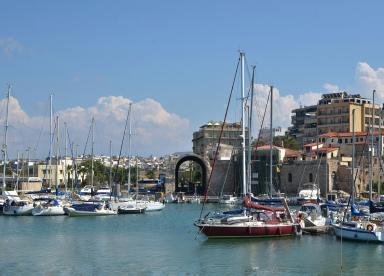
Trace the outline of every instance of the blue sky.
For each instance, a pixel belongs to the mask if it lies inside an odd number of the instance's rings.
[[[158,102],[165,111],[189,124],[182,135],[185,142],[180,141],[171,148],[167,143],[153,147],[141,146],[138,152],[160,154],[174,151],[191,149],[192,132],[208,120],[222,120],[240,48],[246,52],[248,65],[257,65],[257,82],[261,84],[273,84],[278,90],[281,97],[293,97],[295,102],[307,92],[323,93],[325,84],[355,92],[368,93],[373,86],[355,75],[359,63],[365,63],[374,74],[375,83],[381,83],[383,60],[382,12],[384,8],[382,1],[102,1],[2,1],[0,9],[0,88],[5,94],[7,82],[13,83],[13,94],[18,101],[22,110],[30,117],[46,116],[49,93],[55,93],[54,105],[57,112],[77,107],[93,108],[101,97],[122,96],[134,102],[142,102],[148,98]]]

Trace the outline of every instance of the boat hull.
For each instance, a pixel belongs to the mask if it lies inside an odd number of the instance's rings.
[[[384,237],[383,232],[375,231],[370,231],[363,229],[348,227],[333,224],[332,227],[336,236],[336,237],[350,240],[366,242],[384,242]]]
[[[49,206],[51,207],[40,208],[38,207],[33,209],[32,211],[32,215],[35,216],[52,216],[65,215],[65,211],[64,211],[63,207],[59,206]]]
[[[4,206],[3,209],[3,215],[16,216],[28,216],[32,215],[33,206],[23,207],[17,207],[9,206],[11,207]]]
[[[138,214],[145,213],[146,208],[119,208],[118,210],[118,214]]]
[[[264,225],[260,225],[254,226],[245,224],[241,226],[237,225],[214,225],[200,224],[196,224],[196,225],[204,235],[205,234],[208,238],[259,238],[276,237],[291,236],[295,234],[297,230],[300,226],[295,224]]]
[[[117,215],[117,211],[111,210],[104,210],[86,211],[76,210],[76,209],[69,207],[65,207],[64,210],[67,215],[72,217],[87,216],[102,216],[113,215]]]

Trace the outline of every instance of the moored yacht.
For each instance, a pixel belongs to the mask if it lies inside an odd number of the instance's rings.
[[[18,216],[32,215],[32,211],[34,207],[32,202],[28,200],[13,200],[7,199],[4,204],[3,209],[3,214],[5,215]]]
[[[117,210],[113,210],[109,205],[108,203],[100,202],[85,202],[83,203],[79,203],[64,207],[64,209],[65,213],[69,216],[100,216],[111,215],[115,215],[117,214]]]

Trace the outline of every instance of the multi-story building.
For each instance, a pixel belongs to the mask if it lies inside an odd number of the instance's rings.
[[[364,98],[359,95],[351,95],[345,92],[339,92],[337,93],[323,94],[317,105],[305,107],[301,107],[292,111],[292,126],[288,128],[288,133],[296,138],[300,145],[316,141],[316,136],[330,132],[352,132],[352,110],[355,110],[355,132],[368,132],[372,127],[372,109],[373,105],[371,100]],[[378,131],[380,126],[380,119],[381,111],[380,106],[375,104],[374,109],[374,114],[373,127],[374,131]]]
[[[208,157],[208,153],[212,151],[214,145],[218,143],[223,122],[215,122],[211,121],[206,124],[200,127],[199,131],[193,133],[193,152],[205,158]],[[242,149],[242,128],[241,123],[237,122],[234,123],[226,123],[225,122],[221,139],[221,144],[224,144],[232,146],[236,149]],[[246,128],[245,133],[246,141],[246,145],[248,145],[248,131]]]
[[[317,105],[313,105],[311,106],[307,106],[298,108],[293,110],[292,121],[292,126],[288,128],[288,132],[291,136],[295,137],[299,144],[302,145],[315,140],[317,135]]]
[[[350,95],[345,92],[341,92],[339,93],[323,94],[322,99],[318,102],[317,109],[317,123],[318,133],[322,134],[330,132],[352,132],[352,110],[355,110],[355,132],[369,131],[372,123],[372,109],[373,105],[370,99],[363,98],[359,95]],[[373,130],[379,130],[380,118],[381,110],[379,105],[374,105],[374,111]]]

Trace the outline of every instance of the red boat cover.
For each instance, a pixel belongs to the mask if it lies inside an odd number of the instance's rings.
[[[247,208],[259,209],[264,210],[275,212],[276,211],[286,211],[285,208],[281,207],[271,207],[263,205],[258,204],[254,202],[252,202],[249,196],[245,196],[243,200],[243,206]]]

